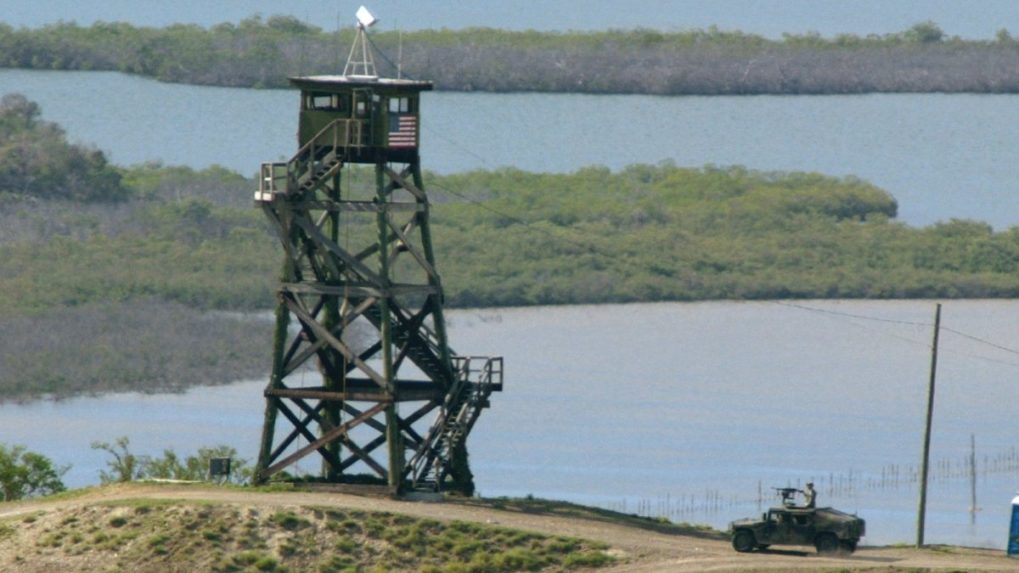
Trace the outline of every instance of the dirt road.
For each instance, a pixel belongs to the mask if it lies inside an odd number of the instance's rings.
[[[140,498],[182,500],[207,500],[234,505],[267,508],[294,506],[316,506],[391,512],[442,520],[472,521],[556,535],[567,535],[601,541],[611,546],[621,564],[603,571],[635,573],[667,572],[850,571],[916,571],[1019,572],[1019,561],[1007,558],[1003,551],[949,547],[918,549],[899,547],[862,547],[850,557],[820,557],[811,549],[758,552],[747,554],[736,553],[726,540],[665,533],[593,519],[501,510],[478,503],[430,501],[410,501],[336,493],[289,492],[269,493],[195,486],[133,485],[102,488],[69,500],[0,505],[0,519],[38,511],[85,506],[106,501]]]

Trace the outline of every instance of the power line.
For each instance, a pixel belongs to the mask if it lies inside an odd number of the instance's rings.
[[[423,128],[427,131],[437,136],[461,151],[473,157],[489,168],[492,168],[487,159],[471,150],[457,141],[450,138],[444,135],[440,132],[430,127],[428,123],[423,123]]]
[[[890,319],[865,315],[862,315],[808,306],[800,304],[781,301],[770,301],[776,304],[792,307],[812,312],[820,313],[878,322],[916,326],[931,327],[933,323],[923,322],[907,321],[896,319]]]
[[[477,207],[510,220],[517,224],[547,232],[547,229],[535,227],[533,223],[501,211],[490,206],[479,200],[469,197],[464,194],[444,188],[430,181],[428,185],[428,189],[436,189],[441,193],[445,193],[459,198]]]
[[[1012,349],[984,339],[947,327],[943,326],[941,328],[946,331],[971,340],[1015,355],[1019,355],[1019,350]]]
[[[406,73],[402,72],[401,67],[390,58],[376,45],[369,34],[364,34],[370,44],[377,54],[378,54],[395,70],[401,70],[400,75],[410,80],[417,81],[415,78]]]
[[[819,308],[800,304],[781,301],[770,301],[775,304],[792,307],[811,312],[867,321],[925,327],[934,327],[933,323],[909,321],[864,315]],[[984,345],[1019,356],[1019,351],[979,337],[974,336],[940,324],[940,330],[952,333]],[[992,358],[972,353],[949,349],[942,349],[949,353],[961,355],[980,360],[1019,368],[1019,364]],[[921,342],[887,332],[882,332],[883,335],[913,343],[926,345]],[[867,328],[860,325],[856,325],[862,328]]]
[[[1019,363],[1015,363],[1004,360],[1000,360],[967,352],[962,352],[948,349],[945,352],[969,357],[970,358],[986,362],[1019,368]]]
[[[542,231],[551,236],[553,234],[547,229],[537,227],[531,222],[498,210],[480,201],[469,197],[463,194],[442,187],[430,181],[428,186],[446,194],[455,196],[465,201],[499,216],[510,220],[517,224]],[[456,147],[487,165],[487,160],[460,143],[425,125],[425,129],[450,144]],[[369,34],[365,36],[375,51],[391,66],[396,70],[399,66],[391,60],[374,42]],[[407,74],[402,74],[413,81],[415,78]]]
[[[566,233],[557,233],[546,226],[538,225],[538,223],[548,221],[529,221],[490,206],[482,201],[434,183],[434,181],[429,181],[427,186],[429,190],[434,189],[446,194],[454,196],[476,207],[497,215],[532,230],[540,232],[551,239],[572,244],[575,247],[609,258],[620,258],[584,238],[568,236],[570,233],[579,234],[583,232],[571,226],[557,227],[563,229]]]

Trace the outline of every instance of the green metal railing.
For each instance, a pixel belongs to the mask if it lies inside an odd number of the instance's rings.
[[[276,162],[262,163],[259,178],[259,188],[255,196],[255,201],[271,201],[274,193],[293,193],[298,190],[314,188],[320,180],[341,166],[343,158],[352,150],[359,151],[370,144],[364,120],[350,119],[337,119],[318,132],[286,163]]]
[[[418,487],[427,483],[437,489],[441,488],[441,482],[448,473],[453,450],[469,433],[480,414],[480,410],[488,406],[488,399],[493,391],[501,390],[503,377],[503,357],[456,356],[452,358],[458,387],[449,393],[431,433],[423,439],[422,446],[407,464],[413,487]]]

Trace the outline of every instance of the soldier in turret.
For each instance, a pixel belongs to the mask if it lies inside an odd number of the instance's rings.
[[[807,482],[805,488],[802,492],[804,498],[804,502],[803,507],[810,509],[814,508],[816,504],[816,495],[817,493],[812,482]]]

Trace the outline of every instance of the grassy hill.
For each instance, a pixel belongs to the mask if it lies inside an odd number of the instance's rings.
[[[323,492],[319,493],[227,487],[127,483],[72,492],[26,502],[0,503],[0,570],[27,573],[138,572],[142,573],[209,572],[373,573],[390,572],[483,573],[593,571],[689,572],[714,571],[753,573],[794,570],[809,573],[930,573],[936,571],[1002,572],[1015,569],[1004,551],[943,546],[922,548],[861,546],[853,556],[818,557],[812,548],[788,548],[743,554],[734,552],[725,532],[627,515],[566,503],[533,499],[447,499],[426,502]]]
[[[555,537],[498,527],[455,521],[449,523],[388,513],[315,507],[268,508],[235,506],[205,501],[193,502],[135,499],[55,511],[42,511],[0,523],[0,560],[5,571],[121,571],[135,573],[185,571],[239,572],[243,571],[300,572],[418,571],[426,573],[561,571],[602,566],[613,562],[604,545],[566,537]]]
[[[64,501],[23,503],[15,514],[0,518],[0,570],[26,572],[165,572],[184,571],[236,572],[246,571],[340,573],[398,571],[442,573],[591,570],[615,563],[607,544],[561,535],[552,535],[444,517],[443,504],[435,504],[437,519],[398,513],[346,507],[325,496],[320,506],[289,503],[286,494],[229,488],[121,484],[62,496]],[[352,498],[355,505],[372,505],[372,498]],[[0,517],[5,513],[5,504],[0,504]]]

